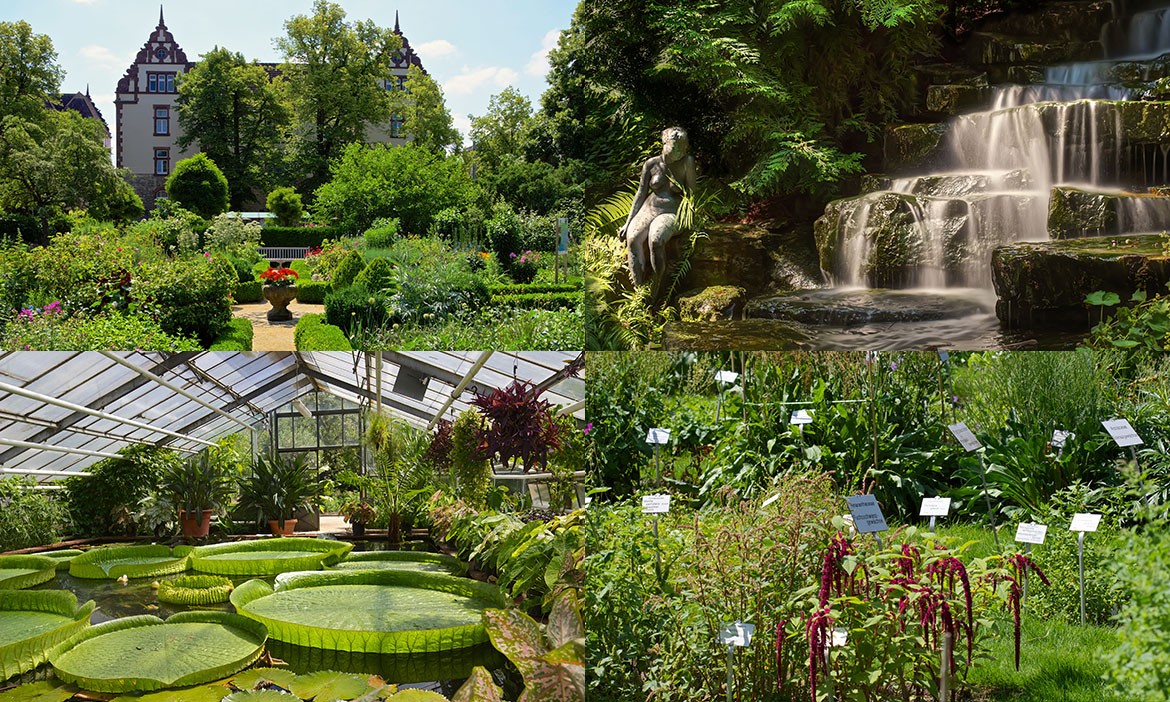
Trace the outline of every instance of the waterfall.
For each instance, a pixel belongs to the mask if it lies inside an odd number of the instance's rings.
[[[881,189],[830,206],[825,216],[836,233],[836,266],[825,273],[834,285],[845,287],[991,288],[990,257],[996,246],[1013,242],[1046,240],[1050,190],[1058,185],[1120,192],[1126,174],[1140,174],[1145,185],[1170,183],[1170,148],[1138,148],[1124,143],[1120,111],[1115,103],[1133,98],[1132,91],[1116,78],[1117,67],[1125,61],[1130,75],[1149,76],[1147,62],[1170,52],[1170,7],[1115,18],[1101,29],[1100,39],[1108,59],[1048,66],[1041,84],[995,86],[989,110],[956,116],[947,125],[940,144],[945,165],[916,175],[888,180]],[[1117,223],[1122,234],[1170,228],[1170,200],[1152,197],[1117,198]]]

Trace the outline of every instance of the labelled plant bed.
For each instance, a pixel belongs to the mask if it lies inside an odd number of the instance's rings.
[[[29,588],[51,580],[56,576],[57,563],[54,559],[43,556],[25,555],[0,556],[0,590],[19,590]]]
[[[262,580],[251,580],[237,588],[229,599],[239,613],[267,625],[271,638],[304,647],[364,653],[408,654],[437,652],[475,646],[489,640],[481,618],[481,610],[506,606],[502,591],[494,585],[446,575],[396,570],[359,570],[288,574],[277,578],[275,588]]]
[[[464,577],[467,573],[469,566],[455,557],[435,553],[411,551],[368,551],[366,552],[352,553],[343,560],[331,567],[336,570],[381,570],[386,569],[445,574]]]
[[[173,580],[160,582],[158,592],[158,598],[160,602],[192,606],[213,605],[227,602],[233,587],[232,581],[225,577],[210,575],[194,575],[190,576],[182,576]]]
[[[262,653],[268,635],[263,625],[241,616],[219,612],[186,612],[173,615],[166,621],[147,615],[114,620],[89,628],[65,642],[51,656],[50,661],[58,678],[89,691],[111,693],[142,692],[201,684],[229,676],[251,665]]]
[[[173,549],[163,545],[150,545],[95,548],[72,559],[69,566],[70,575],[77,578],[92,579],[144,578],[185,572],[188,568],[188,564],[191,547],[185,546],[178,546]]]
[[[76,596],[70,591],[0,591],[0,682],[34,669],[48,660],[49,654],[54,647],[88,627],[95,604],[92,600],[79,608]]]
[[[220,544],[197,547],[192,556],[192,568],[197,572],[231,576],[267,576],[294,571],[317,570],[337,563],[353,549],[352,543],[305,537],[289,537]]]

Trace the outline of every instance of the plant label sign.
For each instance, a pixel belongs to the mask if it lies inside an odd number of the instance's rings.
[[[1093,513],[1075,513],[1070,527],[1070,531],[1077,532],[1096,532],[1102,519],[1102,515]]]
[[[856,529],[860,533],[874,533],[887,530],[888,526],[880,507],[874,495],[862,495],[845,497]]]
[[[670,506],[670,495],[663,494],[657,495],[647,495],[642,497],[642,512],[645,514],[664,514],[669,512]]]
[[[671,430],[663,428],[651,428],[648,433],[646,439],[646,443],[653,445],[663,445],[669,442]]]
[[[797,410],[792,412],[790,418],[790,424],[795,425],[805,425],[813,423],[812,410]]]
[[[833,647],[843,647],[848,645],[848,630],[843,628],[835,628],[832,633],[830,644]]]
[[[558,218],[558,255],[567,255],[569,251],[569,240],[570,230],[569,223],[567,218]]]
[[[1128,421],[1127,419],[1103,420],[1102,424],[1118,446],[1124,448],[1143,444],[1143,441]]]
[[[965,423],[959,421],[959,423],[948,425],[948,428],[965,450],[969,452],[978,450],[981,446],[979,441]]]
[[[946,350],[941,350],[937,352],[941,362],[946,363],[949,361],[949,354]]]
[[[1017,528],[1014,540],[1019,543],[1034,544],[1044,544],[1047,529],[1047,525],[1032,523],[1020,523]]]
[[[920,516],[927,517],[944,517],[948,516],[951,502],[951,498],[941,497],[935,497],[931,498],[923,498],[920,509]]]
[[[721,644],[740,647],[744,647],[749,646],[755,630],[755,624],[737,622],[730,624],[722,624],[718,639]]]
[[[1053,433],[1051,441],[1051,446],[1058,449],[1063,448],[1068,441],[1075,439],[1075,433],[1066,430],[1056,429]]]
[[[739,374],[731,371],[718,371],[715,377],[718,382],[731,384],[737,381]]]

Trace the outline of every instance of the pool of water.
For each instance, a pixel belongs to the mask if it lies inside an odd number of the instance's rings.
[[[328,670],[375,675],[406,688],[418,688],[439,692],[449,697],[459,688],[475,666],[482,666],[504,677],[514,692],[519,689],[519,677],[508,661],[489,644],[450,652],[401,656],[350,653],[310,649],[269,639],[267,650],[274,658],[284,662],[295,672],[304,673]],[[190,607],[159,602],[153,583],[179,578],[181,574],[142,579],[132,579],[125,583],[114,580],[95,580],[75,578],[66,571],[58,571],[56,578],[34,588],[38,590],[64,589],[73,592],[81,604],[92,599],[97,605],[91,619],[93,624],[130,616],[153,615],[165,619],[178,612],[193,610],[235,612],[230,603],[201,607]],[[355,541],[355,551],[374,551],[391,550],[386,540]],[[51,667],[43,666],[36,671],[10,682],[26,683],[51,678]],[[413,541],[405,544],[399,550],[436,551],[428,541]],[[237,586],[252,578],[248,576],[230,577]],[[262,578],[271,584],[275,577]],[[7,683],[0,681],[0,688]]]

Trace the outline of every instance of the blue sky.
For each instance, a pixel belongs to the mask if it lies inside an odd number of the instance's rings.
[[[469,116],[485,114],[491,96],[510,84],[529,96],[536,108],[546,87],[547,50],[555,45],[559,31],[567,29],[577,0],[429,0],[422,2],[375,0],[336,0],[347,12],[350,20],[372,19],[381,26],[392,28],[396,9],[401,15],[401,27],[430,74],[444,87],[447,103],[461,132],[466,136]],[[0,21],[27,20],[36,33],[50,35],[66,74],[62,91],[85,91],[86,85],[112,128],[115,85],[158,23],[159,0],[1,0]],[[218,45],[243,53],[249,60],[280,61],[272,40],[284,34],[283,24],[289,17],[310,12],[313,0],[202,0],[187,2],[163,1],[167,26],[192,60]]]

